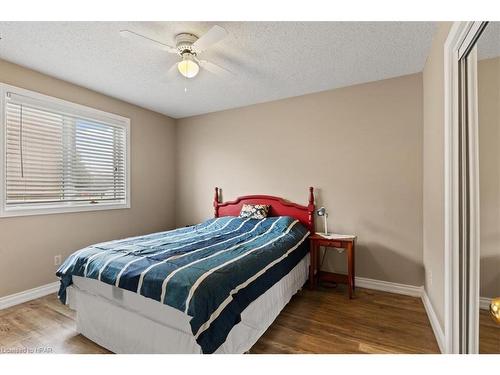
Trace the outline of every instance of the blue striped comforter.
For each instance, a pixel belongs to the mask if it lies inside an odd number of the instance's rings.
[[[76,252],[66,259],[56,273],[61,281],[59,297],[64,304],[66,297],[66,289],[72,282],[73,275],[96,279],[155,300],[184,312],[191,317],[190,323],[193,334],[204,353],[213,353],[225,340],[231,330],[240,320],[240,315],[246,307],[288,273],[304,256],[308,249],[305,242],[309,232],[299,221],[289,217],[273,217],[260,220],[235,217],[223,217],[210,220],[195,226],[92,245]]]

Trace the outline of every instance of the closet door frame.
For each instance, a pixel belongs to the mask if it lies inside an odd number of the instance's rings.
[[[454,22],[444,46],[445,115],[444,122],[444,167],[445,265],[445,283],[444,287],[445,307],[444,347],[446,353],[478,353],[479,343],[479,229],[479,165],[478,142],[477,80],[477,59],[476,42],[486,26],[487,22]]]

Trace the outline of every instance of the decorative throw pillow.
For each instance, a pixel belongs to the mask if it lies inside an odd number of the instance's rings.
[[[266,205],[254,204],[256,205],[248,204],[243,204],[242,208],[240,212],[240,218],[244,218],[263,219],[267,217],[270,205]]]

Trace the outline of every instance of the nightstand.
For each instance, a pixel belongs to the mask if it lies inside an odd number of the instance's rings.
[[[352,298],[355,288],[355,248],[356,236],[352,235],[345,235],[333,234],[327,237],[324,237],[319,234],[314,234],[309,237],[310,245],[310,261],[309,286],[312,290],[316,287],[318,280],[323,280],[338,283],[343,283],[348,285],[348,294],[350,299]],[[323,271],[320,270],[319,253],[320,247],[324,247],[326,252],[330,248],[344,249],[347,255],[348,271],[347,275]]]

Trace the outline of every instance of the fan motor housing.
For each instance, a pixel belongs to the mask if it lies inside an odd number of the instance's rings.
[[[185,53],[188,53],[195,54],[195,53],[192,48],[192,44],[199,38],[195,35],[190,33],[180,33],[175,36],[176,43],[176,47],[178,51],[181,56]]]

